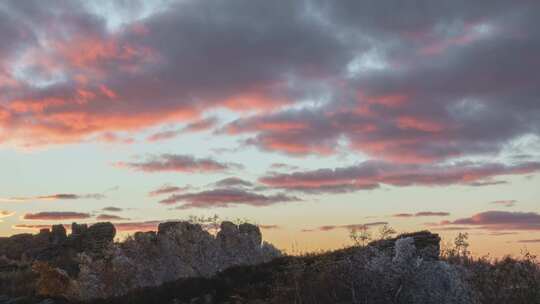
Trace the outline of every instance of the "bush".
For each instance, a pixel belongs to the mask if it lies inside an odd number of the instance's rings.
[[[274,288],[274,298],[272,303],[334,303],[338,302],[353,303],[418,303],[433,304],[446,303],[450,304],[471,303],[473,299],[466,282],[462,278],[462,270],[458,267],[442,261],[423,261],[415,247],[413,238],[404,238],[396,242],[395,254],[391,256],[373,247],[356,248],[352,250],[350,254],[336,260],[329,255],[308,263],[304,259],[291,264],[289,271],[283,275]]]
[[[535,304],[540,303],[540,269],[535,257],[527,253],[521,258],[517,259],[508,256],[498,260],[486,257],[475,259],[471,258],[459,260],[459,264],[467,270],[467,279],[475,294],[476,301],[479,303],[502,304],[512,303]],[[453,262],[457,262],[454,258]]]

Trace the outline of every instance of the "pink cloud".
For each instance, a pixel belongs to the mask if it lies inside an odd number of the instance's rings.
[[[451,228],[457,226],[462,226],[490,230],[518,230],[533,231],[540,230],[540,214],[533,212],[519,212],[497,211],[487,211],[475,214],[470,217],[457,219],[453,221],[444,221],[438,224],[441,226]]]
[[[442,166],[434,165],[418,165],[396,164],[374,161],[367,161],[354,166],[331,169],[322,169],[310,171],[302,171],[283,174],[273,173],[260,178],[259,182],[270,187],[307,192],[335,192],[352,191],[377,188],[380,183],[399,187],[418,185],[425,186],[467,185],[478,182],[489,181],[493,178],[505,175],[519,175],[533,173],[540,171],[540,163],[532,162],[513,165],[503,165],[495,163],[468,163]]]
[[[192,187],[188,186],[182,187],[168,185],[164,185],[159,188],[148,193],[150,194],[147,194],[151,197],[158,196],[160,195],[173,193],[185,191],[190,189]]]
[[[173,195],[166,199],[160,201],[161,204],[170,205],[180,203],[179,209],[201,208],[222,207],[230,207],[238,205],[261,206],[266,206],[278,203],[287,202],[300,201],[300,199],[296,197],[283,194],[266,195],[240,189],[215,189],[193,193],[177,194]]]

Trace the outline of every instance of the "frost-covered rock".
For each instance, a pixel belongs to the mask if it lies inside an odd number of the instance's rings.
[[[236,225],[230,222],[222,222],[220,231],[215,236],[203,229],[201,225],[187,222],[169,222],[159,225],[157,233],[151,232],[138,233],[121,244],[110,245],[102,256],[83,254],[79,257],[80,273],[73,281],[71,293],[78,300],[85,300],[122,295],[135,288],[154,286],[158,286],[166,282],[188,277],[211,277],[216,273],[232,266],[257,264],[270,260],[282,254],[275,247],[267,243],[263,243],[261,232],[257,226],[249,224]]]
[[[421,251],[417,250],[414,238],[408,237],[395,240],[394,253],[393,257],[386,252],[375,249],[377,253],[369,262],[367,268],[370,272],[369,276],[378,279],[377,283],[389,292],[393,301],[397,303],[451,304],[472,303],[472,294],[463,279],[463,274],[459,268],[442,261],[429,259],[425,260]]]
[[[440,243],[441,239],[439,235],[432,233],[428,231],[420,231],[418,232],[402,234],[394,238],[387,239],[374,241],[368,244],[369,246],[378,248],[379,250],[384,251],[388,254],[394,254],[395,245],[398,240],[408,238],[412,238],[417,251],[420,256],[425,260],[438,260],[440,253]]]

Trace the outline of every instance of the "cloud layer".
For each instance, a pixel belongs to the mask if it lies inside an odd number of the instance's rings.
[[[215,122],[203,114],[223,107],[237,112],[279,110],[270,115],[258,115],[239,119],[226,128],[229,134],[249,133],[254,135],[246,142],[264,149],[298,155],[335,153],[340,139],[346,138],[349,148],[385,160],[404,162],[426,162],[464,155],[498,152],[507,143],[524,135],[539,133],[538,89],[535,80],[539,78],[537,54],[540,48],[538,19],[534,13],[540,6],[534,0],[515,3],[486,1],[442,3],[424,0],[416,3],[310,0],[283,4],[265,1],[232,0],[221,4],[210,1],[183,1],[164,5],[144,15],[128,3],[114,3],[115,10],[133,12],[131,18],[123,17],[122,26],[110,28],[111,18],[76,2],[54,1],[45,5],[38,1],[8,1],[1,9],[0,87],[4,93],[0,105],[0,123],[3,141],[28,146],[80,141],[93,136],[99,140],[103,134],[137,130],[163,123],[186,122],[186,128],[155,135],[151,140],[170,138],[183,131],[196,131],[210,128]],[[284,106],[300,104],[307,100],[315,101],[319,106],[280,110]]]
[[[400,187],[419,185],[424,186],[445,186],[458,184],[463,185],[469,185],[481,182],[492,182],[496,178],[504,175],[537,173],[540,169],[540,163],[532,162],[507,165],[496,163],[461,163],[450,165],[400,164],[375,161],[366,161],[357,165],[332,169],[321,169],[310,171],[302,171],[283,174],[275,173],[262,177],[258,180],[266,186],[310,193],[333,192],[345,192],[378,188],[382,184]]]

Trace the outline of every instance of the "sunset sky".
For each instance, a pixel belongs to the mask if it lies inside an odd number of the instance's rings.
[[[113,221],[122,235],[138,230],[152,230],[162,221],[217,214],[223,219],[248,219],[262,226],[264,238],[289,252],[336,248],[349,244],[348,229],[368,225],[376,237],[380,225],[387,223],[400,232],[430,229],[449,241],[459,232],[469,232],[473,254],[518,255],[523,248],[540,255],[540,3],[534,0],[429,1],[313,0],[285,1],[242,0],[116,1],[8,1],[0,1],[0,236],[32,232],[55,223]]]

